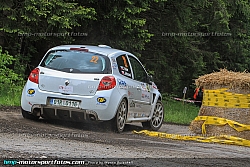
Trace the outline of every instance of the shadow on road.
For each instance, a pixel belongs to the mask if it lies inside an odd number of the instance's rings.
[[[92,131],[99,132],[110,132],[112,131],[111,124],[110,126],[109,122],[93,122],[95,121],[87,122],[76,122],[60,120],[52,120],[44,119],[40,119],[37,121],[46,124],[46,123],[49,124],[59,126],[66,128],[72,128],[80,130]],[[140,131],[138,130],[143,130],[143,128],[141,125],[141,123],[129,123],[128,125],[127,123],[123,132],[130,132],[134,130]]]

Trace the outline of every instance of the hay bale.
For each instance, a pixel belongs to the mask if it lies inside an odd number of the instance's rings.
[[[234,72],[223,69],[218,72],[216,72],[202,76],[195,80],[196,86],[202,86],[206,90],[216,90],[226,88],[226,95],[231,93],[233,96],[237,96],[239,103],[241,103],[238,97],[243,97],[243,101],[245,102],[244,97],[248,98],[248,95],[250,92],[250,74],[247,72]],[[246,104],[240,104],[236,107],[227,107],[226,102],[224,106],[220,103],[225,103],[220,98],[218,106],[214,105],[210,105],[210,103],[203,102],[202,106],[200,109],[198,116],[211,116],[223,118],[235,121],[242,124],[246,124],[246,125],[250,124],[250,107],[246,107]],[[206,135],[210,136],[215,134],[220,135],[222,134],[235,136],[243,138],[250,140],[250,131],[245,131],[239,132],[234,129],[228,125],[206,125]],[[190,125],[190,130],[198,135],[202,133],[201,127],[204,121],[199,121],[193,120]],[[204,93],[204,97],[206,100],[210,98],[205,97],[207,93]],[[245,106],[243,108],[240,106]],[[249,98],[250,100],[250,95],[249,94]]]
[[[239,93],[241,92],[249,94],[250,92],[250,73],[246,72],[247,71],[241,72],[237,72],[229,71],[225,69],[222,69],[218,72],[216,72],[208,74],[201,76],[197,79],[195,81],[196,86],[203,86],[205,90],[206,89],[212,89],[227,88],[232,89],[239,92],[236,92],[234,93]],[[246,90],[248,92],[242,92],[242,90]]]
[[[205,121],[199,121],[193,120],[190,125],[189,128],[190,131],[196,134],[202,134],[202,130],[201,127],[204,122]]]

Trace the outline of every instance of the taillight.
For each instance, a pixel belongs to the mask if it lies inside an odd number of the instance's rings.
[[[100,82],[97,90],[99,91],[102,90],[108,90],[114,88],[116,86],[116,82],[115,77],[111,76],[106,76],[102,78]]]
[[[36,69],[32,70],[28,78],[31,82],[33,82],[37,84],[39,83],[38,78],[39,80],[39,68],[34,68]]]

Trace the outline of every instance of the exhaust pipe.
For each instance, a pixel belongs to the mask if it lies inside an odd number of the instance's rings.
[[[34,108],[32,112],[33,114],[33,115],[37,116],[41,116],[41,109],[39,108]]]
[[[92,114],[91,115],[90,113],[89,118],[91,121],[96,121],[96,117]]]

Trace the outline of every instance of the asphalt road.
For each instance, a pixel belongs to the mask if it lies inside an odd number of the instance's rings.
[[[67,161],[72,164],[74,160],[83,163],[74,166],[250,166],[250,148],[248,147],[229,145],[210,143],[202,143],[191,141],[183,141],[152,137],[135,134],[132,130],[143,130],[140,123],[128,124],[123,133],[119,134],[111,132],[107,124],[101,123],[75,123],[62,121],[46,120],[33,121],[25,119],[21,116],[20,108],[16,107],[8,108],[0,108],[0,156],[2,160],[1,165],[6,166],[7,160],[17,160],[31,163],[31,161],[38,160],[34,166],[41,166],[41,162],[45,166],[68,166],[61,164]],[[191,133],[188,126],[164,124],[159,131],[174,134],[182,134],[187,135]]]

